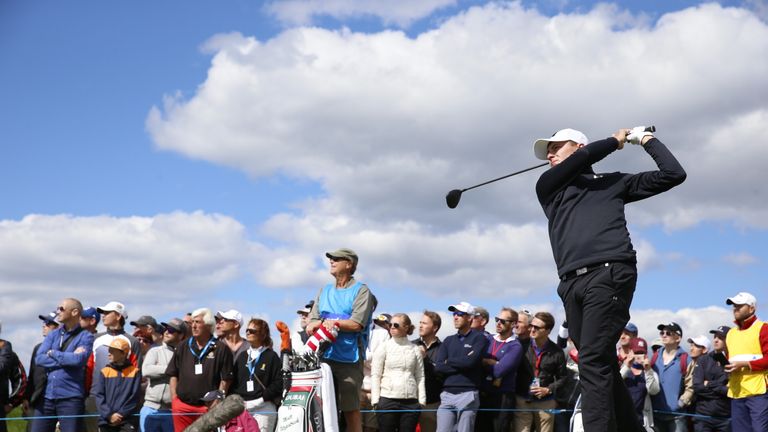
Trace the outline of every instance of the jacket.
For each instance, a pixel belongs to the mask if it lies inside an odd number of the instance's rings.
[[[155,409],[170,409],[171,405],[170,384],[169,386],[170,377],[165,375],[165,371],[173,356],[174,348],[164,343],[162,345],[150,348],[146,354],[141,369],[142,375],[147,378],[149,382],[144,397],[144,406]]]
[[[141,375],[137,367],[128,362],[121,365],[109,364],[100,370],[95,379],[92,390],[99,416],[99,425],[108,425],[110,416],[115,413],[121,414],[125,421],[134,423],[135,415],[138,411],[138,397],[141,381]]]
[[[717,417],[730,417],[731,413],[731,403],[727,396],[728,388],[728,374],[725,373],[723,367],[714,357],[715,353],[711,352],[700,356],[698,360],[698,365],[694,371],[693,378],[693,386],[696,396],[696,413],[699,414]]]
[[[374,353],[371,369],[371,404],[378,404],[380,396],[393,399],[418,399],[419,404],[426,405],[426,392],[423,359],[419,348],[404,337],[390,339],[378,347]]]
[[[431,345],[427,346],[423,340],[420,338],[411,342],[416,346],[425,349],[426,355],[423,359],[425,376],[426,398],[428,404],[440,402],[440,393],[442,390],[442,378],[435,372],[435,362],[439,348],[442,343],[438,337],[433,341]]]
[[[45,368],[47,373],[47,380],[46,389],[44,394],[46,399],[85,398],[85,367],[91,352],[94,338],[91,333],[84,331],[78,326],[69,331],[63,325],[48,334],[41,345],[36,354],[35,361],[37,365]]]
[[[552,397],[561,400],[568,397],[568,394],[560,394],[564,388],[567,380],[566,362],[564,352],[551,340],[548,339],[541,351],[541,359],[538,369],[538,377],[540,382],[539,386],[549,388]],[[530,398],[530,386],[536,374],[536,369],[537,357],[534,346],[532,341],[524,355],[518,370],[516,393],[525,398]]]

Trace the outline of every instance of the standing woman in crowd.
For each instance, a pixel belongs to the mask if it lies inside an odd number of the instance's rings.
[[[377,348],[374,354],[371,369],[371,401],[376,410],[390,411],[377,413],[380,432],[415,432],[419,417],[419,408],[426,404],[426,397],[423,361],[420,349],[408,340],[408,336],[412,334],[414,329],[410,319],[406,314],[400,313],[393,315],[390,327],[391,338]],[[402,413],[396,412],[403,409]]]
[[[272,341],[268,323],[262,319],[252,318],[249,322],[246,331],[246,339],[249,345],[248,349],[240,353],[235,360],[234,379],[232,393],[242,396],[245,401],[247,411],[252,415],[259,425],[260,430],[264,432],[272,432],[276,426],[277,416],[277,404],[280,400],[283,385],[280,358],[272,349]]]

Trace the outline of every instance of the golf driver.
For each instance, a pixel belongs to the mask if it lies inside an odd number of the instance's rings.
[[[461,190],[457,189],[451,190],[446,196],[446,202],[448,207],[452,209],[457,207],[461,198],[463,192],[498,181],[506,178],[530,171],[544,166],[549,165],[549,161],[544,163],[537,165],[500,177],[475,185]],[[649,126],[644,129],[645,132],[655,132],[656,130],[655,126]]]

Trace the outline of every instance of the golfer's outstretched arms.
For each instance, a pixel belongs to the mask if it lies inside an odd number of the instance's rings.
[[[644,172],[627,176],[627,194],[626,201],[627,203],[644,199],[666,191],[684,182],[687,176],[685,171],[682,166],[672,153],[661,141],[656,138],[652,138],[642,146],[645,150],[653,159],[659,169],[655,171]]]

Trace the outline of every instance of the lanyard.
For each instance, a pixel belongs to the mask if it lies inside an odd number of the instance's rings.
[[[202,363],[202,360],[205,355],[206,354],[208,349],[215,340],[215,338],[211,337],[205,346],[199,354],[195,354],[195,352],[192,346],[192,344],[194,339],[195,338],[191,337],[188,344],[189,346],[190,351],[192,354],[197,360],[196,364],[197,363]]]
[[[538,378],[540,371],[540,367],[543,355],[544,355],[544,350],[543,348],[537,353],[533,343],[531,345],[531,349],[534,353],[535,354],[537,359],[534,368],[534,376]]]
[[[501,341],[498,345],[497,347],[496,342],[496,340],[492,340],[491,350],[491,354],[492,358],[497,359],[496,355],[499,350],[504,346],[506,342],[505,341]]]
[[[254,372],[257,364],[264,349],[265,348],[261,347],[257,350],[255,350],[256,355],[255,357],[251,359],[250,356],[250,349],[249,352],[249,360],[246,361],[246,366],[249,372],[249,377],[250,377],[254,376]]]

